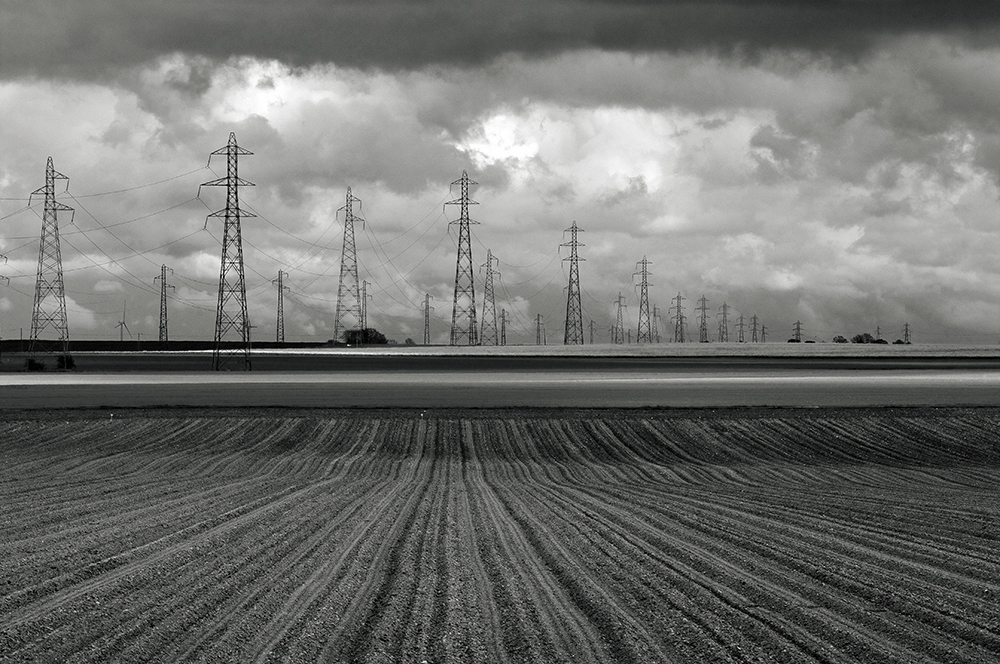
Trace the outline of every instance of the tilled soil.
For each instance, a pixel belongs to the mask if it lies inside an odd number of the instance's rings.
[[[1000,409],[630,411],[200,410],[5,412],[0,437],[0,661],[415,662],[980,662],[1000,660]]]

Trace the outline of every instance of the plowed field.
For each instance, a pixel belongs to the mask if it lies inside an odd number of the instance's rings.
[[[146,661],[269,662],[986,662],[1000,659],[1000,409],[613,411],[242,411],[79,411],[5,414],[0,426],[0,660],[69,662]]]

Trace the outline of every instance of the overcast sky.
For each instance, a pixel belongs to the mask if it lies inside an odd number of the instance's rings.
[[[881,331],[891,342],[909,322],[916,342],[1000,343],[1000,7],[993,2],[783,0],[423,2],[206,0],[177,2],[12,0],[0,7],[0,250],[1,336],[29,335],[41,213],[40,198],[26,209],[28,195],[43,184],[47,156],[70,181],[58,199],[77,211],[59,216],[71,339],[117,338],[124,302],[130,332],[152,340],[157,335],[160,265],[171,267],[170,338],[212,339],[219,274],[221,221],[205,216],[225,205],[225,190],[198,185],[226,174],[224,159],[207,159],[233,133],[253,155],[240,159],[240,174],[258,186],[240,190],[244,205],[261,216],[242,221],[247,287],[255,340],[274,340],[277,270],[286,271],[285,332],[288,341],[332,338],[342,238],[340,208],[349,185],[362,202],[366,225],[356,228],[359,271],[370,283],[369,323],[393,338],[423,340],[423,295],[433,296],[432,338],[448,341],[458,239],[449,186],[465,169],[476,182],[472,254],[479,265],[489,249],[500,260],[496,307],[510,311],[509,342],[534,343],[534,317],[542,314],[549,342],[561,342],[567,277],[564,228],[579,223],[584,326],[593,320],[598,341],[608,342],[617,294],[625,294],[634,337],[638,310],[636,262],[650,260],[650,302],[660,310],[663,333],[672,299],[681,293],[690,333],[697,337],[697,299],[707,297],[713,339],[719,306],[764,321],[771,340],[787,340],[797,319],[809,339]]]

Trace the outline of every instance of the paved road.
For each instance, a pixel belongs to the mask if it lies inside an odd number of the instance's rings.
[[[909,406],[1000,406],[1000,371],[979,369],[943,370],[814,370],[662,371],[632,370],[546,371],[352,371],[293,373],[271,372],[233,373],[132,373],[0,374],[0,408],[149,407],[153,406],[336,407],[460,407],[467,408],[554,407]]]

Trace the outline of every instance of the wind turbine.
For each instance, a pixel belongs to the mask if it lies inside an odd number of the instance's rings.
[[[125,321],[126,317],[126,303],[127,302],[123,301],[123,312],[122,319],[116,326],[120,331],[120,342],[124,342],[124,334],[127,330],[131,339],[132,337],[131,333]]]

